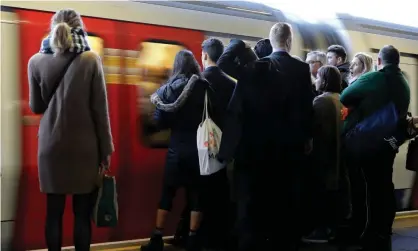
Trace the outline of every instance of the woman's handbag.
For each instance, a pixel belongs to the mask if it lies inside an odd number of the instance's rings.
[[[118,205],[117,198],[116,181],[115,177],[107,174],[109,172],[103,167],[99,168],[98,183],[98,193],[95,205],[93,211],[93,221],[97,227],[115,227],[118,222]]]

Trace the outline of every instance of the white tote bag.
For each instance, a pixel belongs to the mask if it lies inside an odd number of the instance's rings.
[[[199,126],[197,132],[197,144],[199,160],[200,170],[200,175],[210,175],[217,172],[225,166],[218,162],[216,157],[219,151],[221,142],[222,132],[216,124],[211,119],[208,114],[208,102],[207,91],[205,95],[204,107],[202,119],[202,122]]]

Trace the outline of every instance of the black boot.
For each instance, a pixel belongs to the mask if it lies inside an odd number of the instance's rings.
[[[154,233],[150,239],[149,243],[143,246],[141,246],[141,251],[163,251],[164,247],[164,243],[162,238],[162,234],[156,234]]]
[[[186,249],[186,251],[201,251],[202,249],[202,245],[201,240],[200,240],[198,235],[194,232],[191,232],[188,237]]]
[[[183,248],[186,246],[189,232],[189,223],[188,218],[181,218],[177,226],[176,233],[175,231],[174,238],[168,241],[166,242],[176,247]]]

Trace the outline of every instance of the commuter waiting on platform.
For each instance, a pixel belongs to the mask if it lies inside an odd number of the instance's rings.
[[[341,74],[342,80],[342,90],[343,90],[348,86],[350,70],[349,71],[350,64],[347,60],[347,54],[346,50],[343,46],[339,45],[330,45],[332,46],[328,47],[327,54],[327,61],[329,65],[331,65],[336,66],[339,70]]]
[[[269,56],[261,59],[246,67],[239,79],[228,109],[218,159],[221,163],[225,164],[234,158],[234,184],[236,185],[238,246],[238,251],[267,250],[276,250],[278,243],[283,250],[297,250],[300,239],[300,222],[295,222],[299,214],[300,206],[301,188],[306,146],[311,139],[312,107],[313,96],[311,85],[309,65],[294,58],[289,54],[291,50],[293,37],[292,27],[286,23],[277,23],[271,28],[269,38],[274,52]],[[279,68],[283,74],[276,74]],[[241,49],[246,47],[241,42]]]
[[[350,70],[349,85],[350,85],[362,75],[373,70],[373,58],[369,55],[365,53],[359,52],[361,53],[358,53],[354,56],[349,68]]]
[[[306,59],[306,63],[308,63],[309,64],[311,73],[314,79],[318,78],[317,77],[317,73],[320,67],[326,65],[327,61],[326,55],[324,52],[318,51],[312,51],[308,53]]]
[[[269,39],[260,39],[256,44],[254,48],[254,51],[258,58],[263,58],[270,55],[272,52],[272,47]]]
[[[171,136],[167,154],[163,182],[162,194],[157,212],[156,227],[152,234],[150,242],[146,246],[142,246],[140,250],[155,251],[162,251],[164,246],[162,237],[165,224],[168,214],[172,208],[172,203],[177,191],[181,188],[185,188],[187,200],[189,204],[191,213],[187,250],[192,251],[200,250],[200,243],[198,240],[197,231],[200,226],[202,208],[201,201],[201,193],[203,188],[201,182],[198,154],[196,144],[196,132],[198,127],[202,120],[202,116],[204,105],[205,93],[208,88],[208,83],[204,80],[198,63],[192,53],[186,49],[178,52],[174,60],[173,72],[167,83],[160,87],[151,97],[151,102],[156,105],[154,116],[157,127],[164,129],[171,128]]]
[[[348,194],[342,197],[339,191],[343,190],[347,193],[347,186],[348,180],[345,174],[344,166],[341,162],[341,154],[342,144],[340,135],[341,135],[344,117],[342,116],[344,108],[340,101],[341,84],[342,80],[338,69],[334,66],[327,65],[319,68],[316,81],[316,89],[319,94],[313,101],[314,114],[313,133],[312,170],[310,173],[311,184],[309,189],[313,199],[312,203],[314,208],[312,217],[315,230],[307,236],[303,238],[303,242],[314,243],[326,243],[331,238],[335,231],[339,222],[346,216],[348,205]]]
[[[114,150],[109,119],[106,89],[106,85],[101,61],[98,55],[90,50],[82,19],[78,13],[70,9],[59,10],[52,18],[50,35],[42,41],[40,52],[36,54],[29,60],[28,67],[30,107],[34,113],[43,115],[39,128],[38,137],[38,160],[40,187],[42,193],[47,193],[47,205],[45,234],[48,250],[55,251],[61,250],[62,240],[63,217],[66,199],[66,195],[73,195],[74,229],[74,242],[76,251],[85,251],[90,250],[91,235],[91,216],[97,179],[100,165],[108,168],[111,154]]]
[[[380,145],[367,152],[361,152],[353,151],[347,152],[348,170],[360,169],[359,174],[364,176],[355,180],[355,176],[350,175],[352,188],[353,214],[353,219],[361,219],[357,225],[362,227],[351,229],[360,235],[362,232],[362,247],[368,251],[391,251],[391,243],[392,225],[395,217],[396,205],[392,177],[394,160],[398,150],[388,145]],[[341,95],[340,102],[350,110],[344,124],[344,133],[346,133],[366,118],[376,113],[392,101],[401,121],[406,118],[410,101],[410,91],[409,86],[399,67],[400,61],[399,51],[394,47],[389,45],[382,48],[378,56],[378,71],[364,74],[349,86]]]

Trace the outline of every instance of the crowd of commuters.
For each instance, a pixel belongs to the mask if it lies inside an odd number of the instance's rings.
[[[144,251],[162,251],[165,222],[172,207],[173,198],[180,187],[185,189],[187,201],[172,244],[196,251],[203,248],[246,251],[261,250],[298,250],[300,242],[315,243],[336,242],[345,245],[358,245],[365,251],[391,251],[391,229],[395,214],[394,187],[392,181],[392,169],[397,150],[384,146],[362,153],[349,151],[345,143],[347,132],[389,102],[393,103],[400,120],[409,120],[407,113],[410,100],[410,89],[399,67],[400,53],[395,47],[388,45],[380,50],[377,60],[377,70],[374,70],[373,59],[365,53],[356,53],[350,64],[345,47],[333,44],[325,51],[308,52],[305,63],[300,57],[290,55],[293,41],[292,26],[286,23],[277,23],[270,30],[269,38],[260,40],[254,48],[234,38],[226,48],[220,40],[211,37],[203,42],[201,57],[203,72],[191,51],[183,50],[176,55],[171,76],[150,98],[155,107],[154,120],[159,129],[171,129],[171,137],[167,155],[161,198],[157,211],[156,224],[149,243],[140,249]],[[33,112],[43,114],[39,134],[39,168],[41,191],[47,194],[46,240],[49,250],[61,250],[62,220],[66,194],[74,195],[75,231],[75,250],[89,250],[91,239],[90,213],[96,189],[97,167],[108,167],[113,149],[108,112],[105,82],[99,56],[90,51],[80,15],[72,10],[60,10],[52,18],[50,35],[42,41],[41,51],[30,59],[28,67],[30,90],[30,106]],[[216,159],[224,168],[212,175],[200,176],[196,139],[197,129],[202,120],[206,92],[208,96],[210,117],[223,132],[220,149]]]

